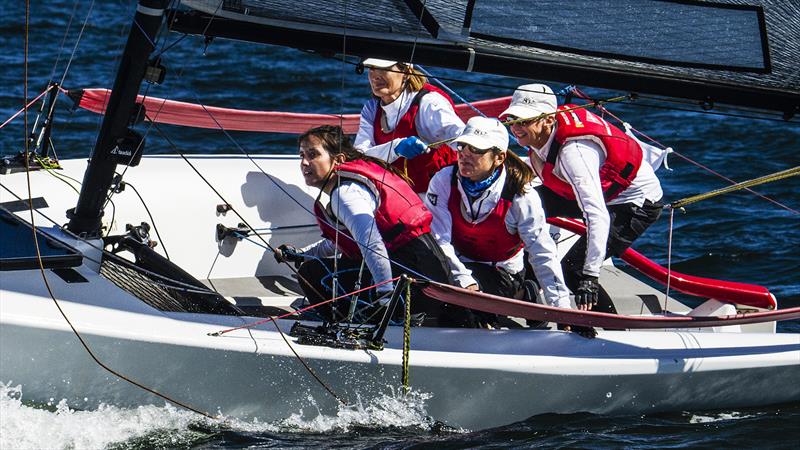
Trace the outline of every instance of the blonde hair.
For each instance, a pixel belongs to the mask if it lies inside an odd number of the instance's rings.
[[[426,76],[421,72],[415,68],[404,63],[397,63],[398,67],[400,68],[402,72],[406,74],[407,78],[406,89],[409,92],[416,92],[421,90],[428,81]]]

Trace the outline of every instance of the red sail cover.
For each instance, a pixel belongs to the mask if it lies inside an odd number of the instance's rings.
[[[787,320],[800,319],[800,307],[781,310],[746,313],[724,316],[624,316],[600,312],[560,308],[506,298],[433,282],[426,282],[424,289],[425,294],[440,301],[472,309],[501,315],[573,325],[613,329],[647,329],[712,327]]]
[[[224,130],[287,133],[300,134],[315,126],[326,125],[341,125],[347,134],[357,133],[360,114],[314,114],[230,109],[163,99],[155,97],[144,97],[140,95],[136,98],[138,103],[144,103],[147,120],[158,123]],[[80,98],[76,101],[78,106],[93,112],[103,114],[111,91],[107,89],[87,89],[80,91],[67,91],[71,98]],[[488,116],[495,117],[508,107],[511,97],[504,97],[475,102],[471,104]],[[458,104],[455,112],[465,121],[478,114],[465,104]]]
[[[653,280],[665,285],[669,277],[670,288],[683,293],[737,304],[769,309],[775,309],[777,305],[775,297],[764,287],[756,285],[712,279],[683,274],[673,270],[669,271],[665,268],[632,249],[628,248],[621,256],[622,260]],[[548,219],[548,223],[583,236],[586,232],[585,226],[580,220],[556,217]]]

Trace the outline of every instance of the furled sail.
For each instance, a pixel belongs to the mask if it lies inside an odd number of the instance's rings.
[[[230,131],[244,131],[300,134],[315,126],[326,125],[340,125],[347,134],[354,134],[358,131],[360,114],[317,114],[271,111],[260,111],[226,108],[171,100],[150,96],[138,95],[136,102],[144,106],[146,120],[158,123],[212,129],[224,129]],[[104,114],[111,94],[109,89],[78,89],[64,90],[78,107],[100,114]],[[507,108],[510,102],[510,96],[473,102],[471,106],[466,104],[458,104],[455,108],[457,114],[464,122],[478,114],[471,108],[476,108],[486,116],[495,117]]]
[[[800,2],[793,0],[579,0],[572,1],[540,0],[522,6],[511,0],[299,0],[290,2],[273,0],[183,0],[192,10],[173,11],[171,27],[174,31],[289,46],[334,55],[346,48],[347,55],[387,58],[449,68],[563,82],[697,100],[707,105],[719,103],[777,111],[789,118],[800,110]]]

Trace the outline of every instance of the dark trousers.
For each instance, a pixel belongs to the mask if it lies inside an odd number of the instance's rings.
[[[404,274],[420,280],[428,279],[442,283],[449,283],[450,276],[446,259],[441,249],[430,234],[426,233],[389,252],[393,276]],[[337,294],[333,295],[332,288],[334,273],[334,258],[324,258],[317,260],[308,260],[301,265],[299,272],[304,280],[300,280],[300,285],[311,304],[315,304],[354,290],[362,262],[341,256],[336,263]],[[424,294],[420,285],[415,283],[411,288],[412,301],[411,305],[413,314],[425,313],[425,325],[456,326],[463,326],[466,314],[463,308],[445,304],[429,297]],[[350,305],[350,296],[332,303],[319,307],[317,312],[323,320],[338,321],[346,316]],[[362,269],[361,288],[373,285],[372,277],[366,265]],[[374,288],[359,295],[359,299],[365,303],[371,303],[376,299]]]
[[[512,274],[503,269],[490,264],[473,262],[468,262],[464,265],[471,270],[473,278],[478,282],[481,292],[509,298],[515,298],[517,294],[522,289],[523,273]],[[496,327],[498,319],[497,315],[490,313],[479,311],[471,311],[473,315],[473,326],[491,325]]]
[[[606,250],[606,257],[611,256],[619,257],[650,225],[656,221],[662,212],[663,204],[659,202],[654,203],[646,200],[642,207],[630,203],[607,205],[611,221]],[[582,218],[583,214],[576,201],[565,199],[544,186],[538,186],[536,189],[540,196],[547,217],[573,217]],[[587,245],[586,237],[582,236],[564,257],[562,263],[565,279],[569,288],[574,291],[585,261]]]

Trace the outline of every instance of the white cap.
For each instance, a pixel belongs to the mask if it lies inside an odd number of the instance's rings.
[[[469,119],[462,133],[454,142],[466,144],[480,150],[486,150],[494,147],[506,152],[508,148],[509,136],[506,128],[496,119],[476,116]]]
[[[503,120],[506,116],[511,115],[521,119],[526,119],[533,118],[542,114],[547,114],[554,113],[557,108],[557,98],[549,86],[542,84],[530,84],[520,86],[514,91],[509,107],[498,116]]]
[[[397,64],[403,64],[412,67],[414,66],[412,64],[374,58],[366,58],[362,63],[365,67],[370,68],[387,69]]]

